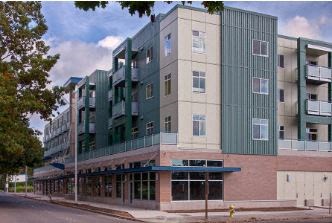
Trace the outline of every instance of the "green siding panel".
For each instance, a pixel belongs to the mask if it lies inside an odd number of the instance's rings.
[[[276,62],[277,54],[277,18],[230,8],[225,8],[221,15],[221,113],[221,140],[223,153],[244,154],[277,155],[277,108],[276,103],[277,95],[276,91],[277,87],[276,72],[277,66]],[[269,141],[264,141],[252,140],[252,118],[269,119]],[[254,77],[269,79],[269,95],[252,94],[252,78]],[[269,57],[252,56],[252,39],[262,40],[269,42]]]

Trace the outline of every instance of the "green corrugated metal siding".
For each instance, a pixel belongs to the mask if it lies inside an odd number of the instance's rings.
[[[154,125],[155,133],[159,133],[160,129],[160,57],[160,23],[162,16],[158,16],[154,23],[150,23],[143,28],[138,34],[133,37],[132,44],[134,49],[143,49],[143,51],[139,51],[137,56],[138,60],[139,74],[138,95],[139,105],[139,115],[138,119],[139,137],[145,136],[146,130],[145,132],[147,122],[154,121]],[[146,100],[146,95],[145,89],[147,84],[153,83],[153,98]],[[153,48],[153,58],[152,63],[146,64],[146,55],[147,49],[152,46]]]
[[[222,149],[224,153],[246,154],[277,155],[277,108],[276,103],[277,95],[276,91],[277,45],[277,19],[271,16],[267,16],[235,9],[225,8],[221,15],[221,59],[222,69],[221,73],[222,79],[221,88],[222,120],[221,118],[222,134],[221,140],[222,144]],[[252,118],[256,118],[269,119],[269,141],[264,141],[252,140]],[[269,95],[261,95],[252,93],[252,77],[256,77],[269,79]],[[269,42],[269,57],[252,56],[252,39],[262,40]]]

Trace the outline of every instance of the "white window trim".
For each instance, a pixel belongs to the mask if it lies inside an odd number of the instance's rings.
[[[261,40],[255,39],[253,39],[252,42],[252,55],[265,57],[269,57],[269,43],[270,42]],[[254,44],[254,40],[257,41],[261,42],[260,43],[260,53],[261,53],[261,43],[263,42],[267,43],[267,55],[261,54],[256,54],[254,52],[254,47],[253,42]]]
[[[171,95],[172,91],[172,74],[168,74],[164,76],[164,97],[167,97]],[[166,83],[167,81],[171,81],[170,82],[171,87],[170,85],[170,90],[169,94],[165,94],[166,90]],[[171,78],[166,79],[165,80],[166,76],[168,76]]]
[[[269,119],[256,118],[252,118],[252,140],[259,141],[269,141]],[[255,125],[259,125],[260,127],[260,132],[261,130],[261,126],[263,126],[263,125],[267,127],[267,138],[254,138],[254,133],[253,135],[254,130],[254,119],[256,119],[260,120],[260,122],[263,120],[267,120],[267,124],[255,124]]]
[[[206,73],[205,72],[199,71],[193,70],[195,71],[192,71],[192,92],[198,94],[206,94],[206,77]],[[205,87],[204,91],[200,90],[203,88],[195,88],[193,87],[194,83],[194,79],[193,72],[198,72],[199,73],[199,77],[197,78],[201,79],[200,78],[204,78],[205,80]],[[200,73],[204,73],[205,75],[204,77],[201,77],[200,74]]]
[[[153,47],[151,46],[147,49],[146,54],[146,64],[150,64],[152,62],[153,58]],[[150,50],[150,58],[148,61],[148,53]]]
[[[164,38],[164,56],[167,57],[171,55],[172,51],[171,33],[167,34]],[[170,41],[168,42],[170,42],[170,48],[167,52],[167,55],[166,52],[166,42]]]
[[[164,119],[164,129],[166,133],[170,133],[171,131],[171,125],[172,121],[171,116],[166,116]],[[169,124],[170,125],[170,129],[168,132],[166,129],[166,124]],[[169,118],[169,121],[166,121],[166,118]]]
[[[269,79],[254,77],[252,79],[252,92],[256,94],[269,95],[269,88],[270,90],[269,83],[270,82]],[[266,80],[268,83],[268,89],[267,89],[268,91],[266,92],[262,92],[261,89],[261,82],[262,80]],[[260,92],[256,92],[254,89],[254,79],[259,79],[260,83]]]
[[[206,33],[202,31],[194,30],[192,30],[192,42],[191,47],[192,45],[192,51],[193,53],[204,54],[206,53],[206,49],[205,38]],[[198,49],[200,48],[197,48],[193,47],[193,42],[195,37],[194,37],[193,33],[194,31],[199,33],[199,36],[197,36],[203,38],[204,42],[204,47],[203,49],[202,48]],[[202,33],[202,37],[201,35]],[[200,49],[201,49],[202,49],[201,51]]]
[[[192,136],[195,137],[206,137],[207,135],[207,118],[205,114],[192,114],[192,129],[191,131],[193,131],[193,127],[194,117],[195,115],[204,116],[205,118],[204,122],[205,120],[205,135],[194,135],[193,132],[192,132]]]
[[[154,97],[153,92],[153,85],[154,84],[150,83],[146,85],[146,100],[152,99]],[[148,96],[148,89],[149,85],[151,88],[151,96]]]

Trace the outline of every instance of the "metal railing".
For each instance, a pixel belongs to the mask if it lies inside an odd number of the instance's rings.
[[[77,128],[78,134],[85,133],[86,133],[85,128],[85,121],[83,121],[83,122],[79,124]],[[89,133],[95,133],[95,123],[93,122],[89,122]]]
[[[125,80],[125,66],[123,66],[120,68],[112,75],[113,85],[115,85]],[[131,68],[131,80],[134,81],[138,81],[138,68]]]
[[[112,100],[113,95],[112,94],[112,90],[109,90],[108,93],[108,99],[109,101]]]
[[[306,101],[307,105],[307,112],[308,114],[324,116],[332,116],[332,104],[328,102],[322,101],[314,101],[308,100]]]
[[[78,109],[79,109],[85,106],[85,99],[86,97],[84,96],[80,98],[79,97],[77,104]],[[89,97],[89,107],[95,107],[95,97]]]
[[[306,70],[307,78],[313,80],[328,82],[331,82],[332,78],[332,72],[330,68],[326,67],[310,65],[306,65]]]
[[[50,149],[46,151],[44,151],[44,157],[49,156],[56,153],[68,148],[69,146],[69,142],[64,142],[66,143],[63,143],[53,147]]]
[[[113,109],[112,114],[113,118],[119,117],[120,116],[125,115],[125,101],[122,101],[118,103],[113,106]],[[138,115],[138,103],[137,101],[133,101],[131,104],[132,115]]]
[[[108,128],[112,128],[112,118],[109,118],[108,121]]]
[[[177,133],[158,133],[160,134],[149,135],[151,136],[146,136],[121,143],[98,149],[85,152],[78,154],[78,161],[82,161],[115,154],[134,150],[147,147],[150,147],[154,145],[176,145],[178,140],[178,136]],[[74,161],[73,157],[72,157],[65,160],[65,163],[69,163]]]
[[[279,140],[278,145],[279,149],[291,150],[300,151],[308,151],[327,152],[332,152],[332,142],[314,141],[309,141],[289,140]]]

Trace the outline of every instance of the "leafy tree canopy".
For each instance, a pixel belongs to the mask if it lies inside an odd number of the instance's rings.
[[[154,7],[155,1],[116,1],[121,5],[122,9],[126,8],[128,9],[130,14],[133,15],[138,12],[139,17],[141,17],[145,15],[150,16],[151,14],[152,8]],[[76,7],[85,11],[92,10],[94,11],[97,8],[102,7],[100,8],[105,8],[109,2],[107,1],[75,1],[75,5]],[[223,10],[224,6],[222,1],[203,1],[202,4],[208,11],[208,12],[212,14]],[[181,1],[182,4],[190,4],[193,2],[189,1]],[[171,1],[165,1],[165,3],[169,4],[173,2]]]
[[[42,154],[42,147],[41,143],[38,139],[39,132],[29,128],[29,117],[33,114],[39,114],[42,119],[49,119],[53,110],[57,108],[56,104],[62,95],[63,89],[58,87],[51,89],[47,86],[50,84],[48,73],[58,60],[59,55],[48,55],[49,48],[41,37],[46,33],[47,29],[46,22],[41,12],[41,2],[0,2],[0,174],[17,172],[19,168],[25,165],[33,166],[41,162]]]

